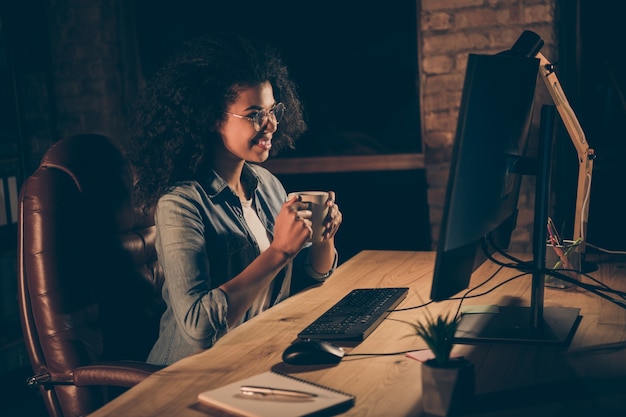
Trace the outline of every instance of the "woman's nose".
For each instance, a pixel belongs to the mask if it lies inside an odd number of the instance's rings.
[[[278,123],[275,118],[269,117],[268,116],[265,126],[263,127],[263,131],[266,132],[273,133],[277,131]]]

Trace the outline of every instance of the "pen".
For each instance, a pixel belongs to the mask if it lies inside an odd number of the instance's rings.
[[[550,237],[555,239],[557,243],[557,245],[561,246],[563,245],[563,241],[555,226],[553,221],[552,221],[551,217],[548,217],[548,222],[547,226],[548,232]]]
[[[565,268],[569,270],[570,266],[567,258],[567,254],[563,252],[562,247],[563,242],[551,218],[548,216],[547,229],[548,233],[550,242],[554,251],[560,260],[554,265],[553,269],[555,269],[562,263]]]
[[[316,394],[307,392],[287,389],[283,389],[267,387],[255,386],[241,386],[240,391],[245,395],[275,395],[291,397],[298,398],[310,398],[317,397]]]

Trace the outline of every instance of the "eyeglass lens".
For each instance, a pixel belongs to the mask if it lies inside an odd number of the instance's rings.
[[[274,124],[278,124],[282,118],[284,113],[285,107],[283,103],[277,103],[273,108],[268,111],[263,110],[257,113],[254,118],[254,126],[257,131],[260,131],[266,124],[268,120]]]

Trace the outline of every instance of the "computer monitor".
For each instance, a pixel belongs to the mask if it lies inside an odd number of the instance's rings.
[[[522,176],[515,167],[525,157],[531,122],[539,60],[511,55],[485,55],[469,54],[454,143],[437,252],[434,277],[431,290],[431,299],[437,301],[449,298],[468,287],[471,274],[486,258],[480,245],[485,237],[493,238],[502,249],[508,248],[512,231],[516,225],[519,194]]]
[[[449,174],[430,296],[433,301],[445,300],[468,288],[472,274],[494,250],[494,245],[482,245],[487,241],[504,250],[508,248],[512,233],[516,226],[519,195],[522,177],[528,170],[520,168],[527,162],[526,151],[533,111],[535,90],[539,67],[539,59],[519,53],[503,53],[492,55],[469,54]],[[543,292],[533,301],[541,304],[537,310],[529,307],[496,306],[495,311],[483,314],[463,314],[455,339],[459,343],[490,342],[536,342],[565,343],[578,316],[578,309],[555,310],[543,308]],[[549,179],[538,177],[538,187],[543,187]],[[542,252],[545,258],[545,238]],[[534,276],[534,281],[544,277]],[[551,322],[558,322],[555,329]]]

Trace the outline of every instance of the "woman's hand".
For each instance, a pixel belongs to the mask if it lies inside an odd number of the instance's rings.
[[[313,213],[308,208],[308,204],[301,202],[299,196],[294,196],[283,205],[276,219],[274,234],[274,238],[271,244],[274,248],[284,253],[291,258],[295,256],[302,248],[307,241],[311,239],[312,233],[312,224],[310,219]]]
[[[318,273],[325,274],[331,270],[336,260],[336,251],[334,241],[334,237],[343,219],[341,211],[335,201],[335,193],[329,190],[328,194],[329,196],[326,204],[328,208],[328,213],[324,221],[324,225],[325,229],[323,235],[323,240],[313,243],[309,253],[311,265]]]
[[[335,201],[335,191],[328,191],[329,197],[326,203],[328,207],[328,212],[327,216],[324,220],[325,231],[323,235],[325,240],[333,238],[342,222],[342,214],[338,206]]]

